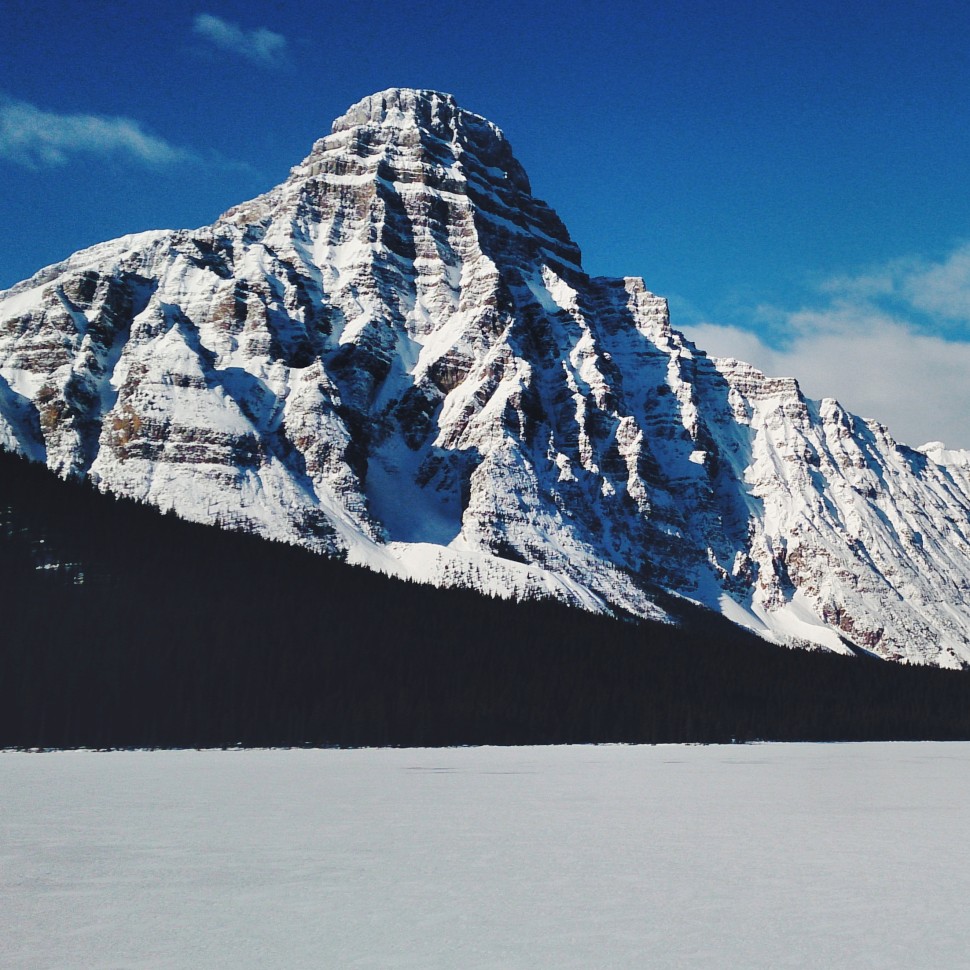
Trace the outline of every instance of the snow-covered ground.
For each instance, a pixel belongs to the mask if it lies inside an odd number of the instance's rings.
[[[970,744],[922,744],[603,747],[413,750],[0,754],[0,966],[6,968],[522,968],[960,967],[970,965],[966,907],[970,894]]]

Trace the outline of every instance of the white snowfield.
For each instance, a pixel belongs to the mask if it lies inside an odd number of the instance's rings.
[[[515,748],[497,749],[0,754],[0,965],[7,970],[330,968],[478,970],[837,968],[960,968],[970,965],[969,743],[892,744]]]
[[[670,325],[666,303],[637,278],[591,278],[582,270],[580,251],[555,213],[534,195],[501,130],[438,92],[394,88],[364,99],[336,122],[283,184],[196,230],[143,232],[84,250],[0,295],[0,445],[191,519],[233,525],[424,582],[470,586],[506,598],[550,595],[586,608],[664,618],[653,591],[660,588],[702,603],[780,643],[867,650],[890,659],[958,666],[970,663],[970,455],[933,443],[918,451],[902,446],[880,424],[847,414],[835,400],[807,401],[794,380],[772,378],[737,360],[710,358]]]

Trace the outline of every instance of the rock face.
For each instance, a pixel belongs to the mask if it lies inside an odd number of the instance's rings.
[[[435,584],[472,586],[504,596],[552,595],[588,608],[658,616],[657,590],[696,599],[780,642],[864,649],[888,658],[956,665],[970,664],[970,456],[932,445],[919,452],[896,444],[883,427],[848,414],[834,400],[807,401],[792,379],[773,379],[736,360],[709,358],[669,324],[666,303],[637,279],[591,278],[582,271],[580,252],[553,211],[534,196],[500,129],[436,92],[390,89],[354,105],[281,185],[198,230],[142,233],[84,250],[0,295],[0,442],[66,475],[88,475],[103,489],[141,499],[191,519],[222,522]]]

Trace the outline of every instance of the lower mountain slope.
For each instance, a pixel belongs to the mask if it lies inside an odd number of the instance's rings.
[[[888,663],[868,657],[778,648],[710,612],[670,598],[662,605],[679,619],[675,625],[642,619],[621,621],[548,601],[511,601],[402,581],[250,535],[186,522],[143,505],[101,494],[85,483],[62,481],[40,466],[0,452],[0,575],[5,605],[0,657],[0,746],[49,747],[516,744],[521,743],[970,738],[970,673]]]

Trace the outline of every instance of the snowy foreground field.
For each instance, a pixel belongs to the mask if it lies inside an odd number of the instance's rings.
[[[515,748],[507,749],[0,754],[0,966],[7,968],[415,968],[878,967],[953,968],[970,965],[970,744],[897,744]]]

